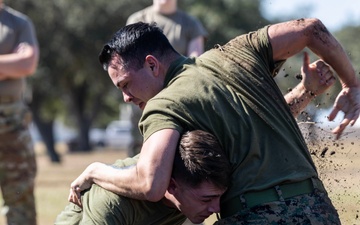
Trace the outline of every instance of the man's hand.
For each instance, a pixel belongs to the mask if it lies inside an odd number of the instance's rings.
[[[80,207],[82,207],[81,198],[81,192],[85,190],[90,188],[93,183],[93,182],[89,175],[93,169],[93,167],[96,167],[96,163],[92,163],[86,168],[80,176],[71,183],[70,189],[70,193],[68,199],[68,201],[73,203],[79,206]]]
[[[344,111],[344,118],[338,127],[334,128],[332,132],[336,135],[336,139],[340,139],[339,138],[344,130],[348,125],[353,126],[358,118],[360,113],[360,88],[358,84],[353,85],[355,86],[349,87],[344,87],[342,91],[339,94],[334,104],[333,109],[328,118],[330,121],[334,120],[339,111]],[[334,84],[335,80],[330,67],[324,61],[320,60],[316,61],[309,65],[309,58],[306,53],[304,56],[304,64],[302,68],[302,74],[303,78],[302,82],[306,90],[314,95],[318,95],[324,93],[330,86]]]
[[[308,92],[312,95],[319,95],[325,92],[328,88],[334,84],[336,79],[335,78],[329,65],[328,65],[322,60],[318,60],[310,64],[310,60],[308,55],[305,51],[304,54],[303,65],[301,69],[301,73],[303,78],[302,80],[302,84],[307,92]]]
[[[338,113],[340,111],[344,112],[344,117],[340,124],[340,125],[333,129],[332,133],[336,134],[336,139],[340,139],[339,138],[344,130],[348,125],[353,126],[358,118],[360,113],[360,84],[356,84],[352,87],[344,87],[337,97],[334,104],[333,109],[330,114],[328,118],[331,121],[333,121]]]
[[[309,55],[304,51],[303,65],[301,69],[302,80],[299,84],[288,93],[284,97],[290,108],[291,112],[294,117],[297,117],[302,110],[310,103],[315,96],[324,93],[328,88],[334,84],[335,78],[329,65],[322,60],[318,60],[310,64]]]
[[[81,192],[79,187],[71,187],[70,189],[69,198],[68,196],[68,201],[77,205],[82,208],[81,196]]]

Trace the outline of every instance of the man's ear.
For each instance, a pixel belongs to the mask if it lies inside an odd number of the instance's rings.
[[[170,194],[175,195],[173,194],[177,191],[178,185],[175,179],[173,178],[171,178],[169,184],[168,188],[167,189]]]
[[[147,55],[145,58],[145,67],[148,67],[156,77],[159,73],[158,70],[159,72],[159,67],[160,63],[156,57],[152,55]]]

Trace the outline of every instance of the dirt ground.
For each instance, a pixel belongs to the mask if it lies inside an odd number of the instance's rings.
[[[320,130],[321,141],[318,139],[311,142],[310,140],[314,134],[310,132],[305,135],[310,147],[314,160],[331,198],[339,213],[343,224],[360,224],[359,214],[360,194],[360,151],[359,130],[349,132],[339,141],[333,141],[328,131]],[[38,225],[47,225],[52,224],[57,214],[61,212],[67,203],[68,192],[71,181],[84,170],[86,166],[92,162],[97,161],[105,163],[113,163],[116,159],[126,157],[125,151],[107,149],[97,150],[90,153],[75,153],[69,154],[63,146],[58,146],[62,154],[63,163],[59,164],[51,164],[48,157],[38,145],[37,155],[38,171],[36,182],[36,196],[38,216]],[[212,224],[216,217],[212,215],[205,223],[205,225]],[[5,225],[4,217],[0,215],[0,225]]]

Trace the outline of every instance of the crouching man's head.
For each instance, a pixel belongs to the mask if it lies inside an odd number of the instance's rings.
[[[175,155],[172,177],[167,191],[165,195],[165,201],[175,207],[194,223],[201,223],[213,213],[220,212],[220,198],[227,188],[230,182],[230,173],[231,171],[230,164],[216,138],[211,134],[204,131],[197,130],[184,133],[180,141],[178,150]]]

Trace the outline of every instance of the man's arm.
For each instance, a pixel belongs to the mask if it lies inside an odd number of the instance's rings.
[[[138,162],[136,166],[120,170],[98,163],[91,164],[71,185],[69,200],[77,205],[80,201],[80,192],[90,187],[93,182],[108,190],[124,196],[142,200],[159,201],[164,195],[170,180],[174,157],[175,151],[177,147],[180,135],[176,130],[168,129],[164,129],[153,134],[144,142]]]
[[[323,93],[331,86],[335,83],[335,78],[329,66],[321,60],[318,60],[310,64],[308,53],[304,52],[304,56],[303,65],[301,69],[302,79],[300,83],[288,93],[284,96],[286,101],[287,102],[294,117],[297,117],[302,110],[318,95]]]
[[[333,130],[333,133],[336,134],[336,138],[339,138],[346,126],[350,124],[352,126],[358,118],[360,113],[360,83],[355,74],[355,71],[345,51],[339,43],[329,32],[319,19],[300,19],[299,20],[276,24],[269,27],[268,33],[273,50],[273,57],[275,61],[283,60],[292,56],[307,47],[311,50],[328,64],[335,70],[339,77],[343,88],[335,101],[332,111],[329,116],[329,120],[333,120],[339,111],[344,111],[344,118],[338,127]]]
[[[199,36],[191,40],[188,46],[187,53],[188,56],[192,57],[196,57],[200,55],[204,52],[204,38],[203,36]]]
[[[14,51],[13,53],[9,54],[0,55],[0,80],[7,79],[16,79],[30,75],[34,73],[36,69],[38,63],[39,53],[38,46],[25,43],[20,43]]]

